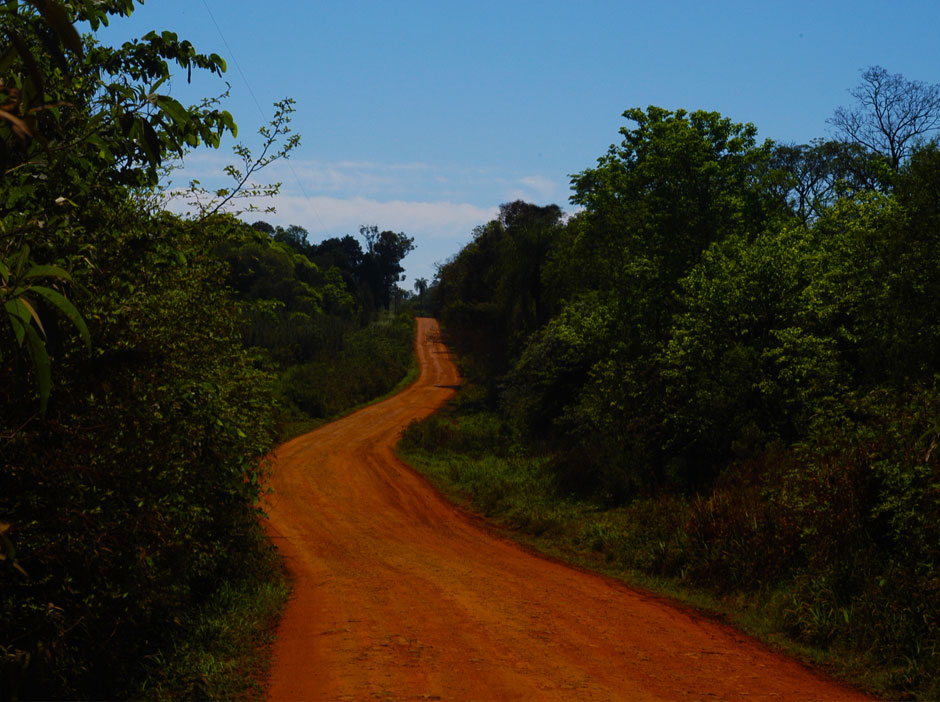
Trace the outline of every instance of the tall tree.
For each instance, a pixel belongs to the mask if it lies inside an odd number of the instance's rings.
[[[393,293],[402,277],[404,269],[401,263],[405,256],[415,248],[413,237],[409,237],[402,233],[397,233],[388,230],[381,232],[374,246],[372,253],[376,260],[380,287],[380,299],[386,310],[390,308]]]
[[[615,290],[624,303],[623,310],[635,310],[636,318],[626,324],[635,343],[655,343],[670,321],[677,281],[698,261],[703,251],[713,242],[735,233],[761,230],[770,219],[783,213],[782,202],[772,199],[762,183],[762,176],[770,172],[771,142],[758,144],[756,126],[737,123],[714,112],[680,110],[673,112],[651,105],[646,111],[636,108],[623,113],[636,126],[621,128],[622,144],[611,146],[595,167],[572,176],[573,202],[585,208],[574,247],[588,255],[583,266],[597,269],[596,286]]]
[[[902,162],[910,153],[912,147],[919,138],[940,127],[940,84],[930,84],[905,79],[901,74],[890,74],[880,66],[873,66],[862,72],[860,84],[849,91],[857,104],[852,108],[839,107],[829,122],[849,140],[885,157],[893,171],[897,172]]]
[[[779,189],[780,195],[801,222],[806,224],[819,217],[842,196],[880,189],[885,185],[884,159],[856,143],[836,140],[815,140],[809,145],[780,144],[774,148],[771,167],[782,176],[777,182],[771,181],[770,185]]]
[[[543,291],[543,271],[554,237],[562,220],[563,213],[560,207],[554,204],[542,207],[520,200],[500,206],[499,222],[506,232],[508,249],[507,254],[508,269],[506,283],[509,287],[506,292],[515,302],[514,321],[522,333],[527,334],[541,327],[548,321],[546,300]]]
[[[274,240],[286,244],[297,253],[309,256],[313,250],[308,240],[308,232],[304,227],[292,224],[285,228],[280,226],[276,227],[273,235]]]
[[[415,248],[413,237],[409,237],[402,233],[397,233],[387,230],[380,232],[376,225],[360,226],[360,234],[366,242],[366,249],[360,266],[361,276],[371,290],[375,304],[384,306],[387,311],[390,307],[394,288],[399,281],[404,270],[401,263],[405,256]]]

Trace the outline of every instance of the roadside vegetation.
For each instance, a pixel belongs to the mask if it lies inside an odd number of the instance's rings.
[[[214,97],[188,109],[161,91],[172,71],[225,71],[222,57],[201,53],[171,32],[155,32],[119,47],[106,47],[77,32],[77,25],[92,30],[133,12],[134,0],[0,2],[0,25],[6,38],[0,78],[0,529],[0,699],[188,699],[260,697],[266,645],[290,587],[259,522],[267,454],[288,423],[327,417],[387,391],[403,378],[411,366],[412,320],[387,311],[399,299],[400,261],[414,245],[404,234],[363,227],[364,248],[350,236],[311,247],[302,228],[243,223],[231,211],[244,197],[274,191],[240,187],[242,181],[298,144],[290,129],[291,100],[277,103],[260,158],[238,145],[233,187],[209,192],[193,184],[187,192],[192,214],[180,217],[165,210],[163,168],[193,147],[215,147],[236,132],[235,122]]]
[[[403,439],[404,456],[512,527],[551,538],[558,548],[592,552],[619,571],[661,578],[751,613],[761,628],[847,664],[865,684],[890,696],[940,697],[940,462],[940,277],[940,146],[929,138],[940,122],[940,89],[873,68],[863,72],[853,107],[837,109],[831,123],[840,137],[797,146],[758,140],[756,127],[709,112],[628,109],[621,141],[572,181],[575,216],[565,216],[559,207],[516,202],[501,206],[499,218],[474,230],[472,242],[441,267],[429,292],[446,337],[458,353],[466,386],[454,410],[410,428]]]
[[[402,310],[401,291],[395,284],[402,270],[401,261],[414,246],[410,237],[372,227],[362,227],[366,250],[351,236],[328,239],[317,245],[309,244],[307,231],[298,225],[276,228],[261,220],[250,226],[242,225],[243,237],[215,250],[228,267],[227,283],[235,299],[244,305],[242,336],[244,345],[262,354],[269,370],[276,375],[274,390],[278,400],[276,413],[279,441],[307,431],[355,407],[388,393],[408,374],[413,365],[414,323],[411,313]]]
[[[717,609],[748,612],[755,628],[809,648],[890,696],[940,697],[940,231],[940,145],[930,138],[940,122],[940,89],[871,67],[831,122],[839,137],[798,146],[757,140],[757,129],[711,112],[628,109],[621,142],[572,179],[574,217],[557,207],[508,202],[429,283],[417,280],[413,310],[433,310],[460,356],[466,385],[453,410],[408,428],[402,446],[408,457],[490,516],[598,565],[706,595]],[[264,646],[290,588],[258,523],[268,451],[278,441],[390,391],[412,372],[413,320],[400,312],[402,260],[415,245],[409,236],[371,226],[314,245],[302,227],[242,221],[237,204],[273,189],[242,188],[251,176],[298,145],[289,127],[292,101],[277,102],[260,158],[237,145],[232,187],[210,192],[191,184],[187,217],[164,209],[162,171],[175,157],[236,135],[235,121],[213,96],[188,109],[162,91],[172,70],[223,73],[225,62],[167,31],[111,48],[77,32],[131,14],[134,0],[0,0],[0,22],[7,42],[0,64],[0,698],[236,698],[260,695]]]

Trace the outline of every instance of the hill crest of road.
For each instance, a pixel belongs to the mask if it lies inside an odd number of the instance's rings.
[[[265,503],[268,532],[285,557],[296,587],[280,624],[268,692],[269,700],[664,700],[854,700],[866,698],[824,678],[731,629],[604,578],[539,557],[481,527],[442,497],[394,455],[394,444],[409,421],[426,417],[453,395],[459,377],[433,319],[418,319],[416,349],[421,370],[420,378],[403,392],[280,446],[276,453],[269,483],[273,491]]]

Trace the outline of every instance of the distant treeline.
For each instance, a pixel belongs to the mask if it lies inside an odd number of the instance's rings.
[[[647,500],[694,500],[695,510],[675,509],[655,535],[663,553],[642,567],[724,592],[769,592],[781,587],[793,601],[779,608],[787,632],[799,640],[863,651],[890,672],[888,685],[939,692],[940,616],[940,220],[940,145],[927,139],[940,122],[940,87],[906,80],[876,67],[863,73],[855,107],[837,110],[831,122],[840,136],[797,146],[758,140],[756,128],[710,112],[631,109],[619,143],[571,180],[575,215],[518,201],[501,206],[498,218],[474,230],[472,242],[440,268],[431,290],[434,307],[471,383],[484,387],[489,407],[502,416],[503,438],[546,454],[559,496],[578,495],[610,508]]]
[[[227,282],[237,300],[243,301],[243,339],[248,348],[264,349],[278,376],[276,391],[282,408],[281,423],[326,418],[391,390],[405,375],[412,363],[413,323],[408,313],[392,316],[394,302],[402,303],[405,292],[396,286],[403,269],[400,262],[414,247],[411,237],[372,226],[360,228],[367,250],[354,237],[328,238],[318,245],[309,243],[307,231],[298,225],[276,228],[262,221],[244,227],[245,238],[224,243],[215,253],[228,264]]]

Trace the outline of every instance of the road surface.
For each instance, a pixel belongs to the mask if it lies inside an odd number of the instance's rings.
[[[402,393],[285,444],[277,450],[266,507],[269,533],[285,557],[296,587],[278,630],[268,694],[270,700],[547,700],[799,700],[862,700],[864,696],[831,682],[732,629],[606,579],[539,558],[489,530],[448,503],[392,453],[399,434],[412,419],[426,417],[451,396],[459,378],[432,319],[419,319],[417,345],[421,374],[417,382]]]

